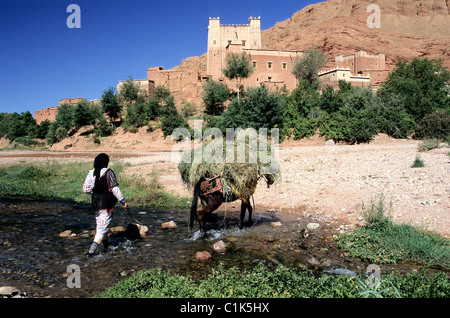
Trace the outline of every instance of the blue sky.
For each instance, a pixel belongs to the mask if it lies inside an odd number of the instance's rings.
[[[285,20],[309,4],[320,2],[311,0],[229,0],[225,1],[187,0],[167,0],[163,1],[141,0],[0,0],[0,112],[30,112],[57,105],[59,100],[63,98],[84,97],[90,100],[100,98],[104,90],[111,86],[115,87],[120,80],[126,80],[130,74],[135,79],[145,79],[148,66],[163,66],[168,69],[178,65],[184,59],[191,56],[199,56],[206,53],[208,17],[221,17],[221,24],[247,24],[249,16],[261,16],[261,30],[271,28],[276,22]],[[69,4],[78,4],[81,10],[81,28],[68,28],[66,22],[71,13],[66,11]]]

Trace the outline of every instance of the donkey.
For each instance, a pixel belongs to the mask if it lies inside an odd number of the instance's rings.
[[[189,231],[190,233],[192,229],[196,218],[197,218],[201,232],[205,232],[206,226],[206,216],[218,209],[225,201],[225,198],[223,192],[219,190],[215,191],[202,191],[202,184],[210,181],[202,177],[195,185],[194,189],[192,205],[190,210]],[[248,220],[247,224],[253,224],[252,217],[253,208],[250,202],[250,198],[255,192],[258,180],[256,180],[246,186],[245,193],[238,193],[235,186],[231,183],[231,189],[233,196],[232,200],[226,202],[232,202],[241,198],[240,223],[240,228],[242,229],[244,225],[245,214],[248,210]],[[265,178],[268,186],[274,183],[274,180],[271,175],[264,175],[261,177]],[[197,206],[199,197],[202,205],[202,210],[197,211]]]

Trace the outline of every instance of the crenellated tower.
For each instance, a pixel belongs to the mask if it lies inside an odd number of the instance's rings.
[[[244,49],[261,49],[261,30],[260,17],[249,17],[249,24],[241,24],[221,25],[219,16],[216,18],[209,18],[208,35],[207,68],[207,75],[212,76],[212,78],[217,79],[222,77],[221,69],[225,66],[226,52],[228,45],[239,45]]]

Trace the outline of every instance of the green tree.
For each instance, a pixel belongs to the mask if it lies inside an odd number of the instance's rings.
[[[122,111],[122,106],[119,101],[117,96],[115,93],[115,87],[111,87],[104,91],[103,92],[101,99],[101,106],[104,113],[110,118],[111,122],[119,118]]]
[[[166,104],[164,107],[163,115],[161,118],[161,128],[165,137],[171,135],[174,129],[179,128],[189,128],[187,121],[181,116],[176,107],[172,96],[168,97],[170,98],[166,98]]]
[[[146,125],[148,121],[147,121],[145,113],[145,107],[146,107],[145,103],[141,102],[136,102],[136,103],[128,105],[126,108],[126,114],[124,120],[124,124],[126,130],[137,131],[137,129]]]
[[[288,136],[294,135],[294,139],[299,139],[313,135],[317,129],[318,121],[317,117],[319,117],[322,112],[319,107],[320,103],[320,96],[318,91],[306,80],[301,80],[296,88],[291,93],[285,97],[286,103],[286,107],[284,110],[282,134]]]
[[[94,124],[94,121],[93,114],[91,110],[91,103],[87,101],[80,101],[74,108],[74,125],[77,130],[84,126]]]
[[[223,131],[227,128],[253,128],[257,130],[261,128],[265,128],[269,129],[282,127],[283,117],[283,110],[285,107],[285,101],[280,95],[272,93],[264,86],[253,88],[248,88],[246,94],[241,100],[233,99],[228,108],[223,114],[221,123],[219,128]]]
[[[226,61],[226,67],[222,71],[227,78],[231,80],[236,79],[237,96],[239,102],[239,96],[240,88],[242,80],[249,77],[253,73],[254,69],[249,56],[243,51],[241,55],[233,53],[228,54]]]
[[[37,136],[36,137],[40,139],[45,139],[49,129],[51,122],[47,119],[43,121],[38,125],[37,134]]]
[[[405,98],[401,95],[393,93],[386,93],[379,96],[381,100],[381,106],[373,110],[373,117],[376,123],[379,132],[388,134],[390,136],[396,138],[406,138],[411,135],[414,131],[416,124],[412,116],[407,111],[405,107]]]
[[[314,47],[307,49],[303,52],[302,56],[297,57],[295,61],[292,73],[299,81],[304,80],[308,81],[312,87],[318,88],[319,84],[318,76],[318,72],[327,64],[327,58],[325,54],[321,51]]]
[[[57,127],[62,127],[64,128],[66,132],[70,129],[75,126],[75,108],[73,105],[67,104],[63,104],[59,106],[58,105],[57,115],[56,113],[55,120]]]
[[[171,96],[171,93],[169,89],[162,85],[157,85],[159,86],[155,87],[153,94],[153,98],[160,104],[165,101],[165,100]]]
[[[450,74],[446,67],[442,66],[442,60],[430,60],[427,58],[416,58],[410,62],[400,61],[396,64],[396,68],[390,73],[379,91],[379,95],[388,94],[398,94],[404,97],[405,107],[406,111],[413,117],[416,122],[420,121],[424,116],[431,113],[436,110],[446,110],[450,108],[450,96],[449,98],[450,89],[449,85],[450,79]]]
[[[132,76],[130,75],[127,80],[123,83],[119,93],[118,92],[119,100],[122,101],[125,105],[125,107],[131,104],[138,102],[144,102],[147,97],[147,95],[145,91],[139,87],[139,85],[134,81]]]
[[[14,141],[18,138],[23,137],[36,138],[37,134],[38,126],[35,120],[29,111],[20,114],[16,113],[4,113],[0,114],[0,128],[1,136],[7,138],[10,142]]]
[[[47,143],[50,145],[51,145],[58,141],[56,138],[56,130],[58,127],[56,121],[53,121],[49,126],[49,128],[45,138]]]
[[[214,115],[214,116],[222,114],[225,108],[225,102],[230,98],[230,93],[228,87],[223,83],[218,82],[213,80],[209,80],[203,84],[203,90],[204,90],[202,99],[205,107],[205,113],[209,115]]]
[[[371,91],[363,88],[350,86],[342,91],[337,92],[335,97],[341,105],[337,111],[328,113],[320,119],[319,124],[320,130],[320,134],[328,139],[333,139],[336,141],[343,141],[351,143],[369,142],[378,131],[376,119],[376,110],[380,109],[382,104],[380,98]]]

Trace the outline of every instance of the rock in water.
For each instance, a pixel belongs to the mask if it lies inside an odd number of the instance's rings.
[[[317,223],[308,223],[307,225],[307,229],[312,230],[319,228],[320,225]]]
[[[72,233],[71,230],[66,230],[62,232],[59,234],[59,237],[70,237]]]
[[[11,297],[20,294],[20,292],[17,288],[10,286],[3,286],[1,287],[0,288],[0,296],[6,296]]]
[[[195,256],[197,260],[198,260],[202,261],[207,260],[213,256],[208,252],[206,251],[200,251],[198,252],[197,252]]]
[[[221,240],[212,245],[213,250],[219,253],[223,253],[226,252],[226,247],[225,243]]]
[[[162,223],[162,228],[176,228],[177,226],[175,222],[174,221],[170,221],[168,222]]]

